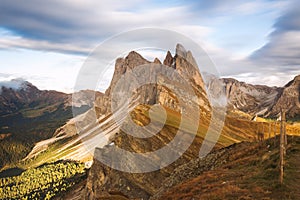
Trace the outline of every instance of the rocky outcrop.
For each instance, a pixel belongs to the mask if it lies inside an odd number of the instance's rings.
[[[130,100],[130,107],[134,108],[139,105],[160,105],[171,110],[179,115],[182,111],[186,113],[188,108],[182,108],[182,102],[186,105],[200,107],[203,113],[210,109],[203,85],[201,76],[197,70],[197,66],[193,65],[194,60],[190,52],[186,52],[183,47],[178,46],[176,51],[185,56],[184,58],[179,55],[172,56],[169,51],[166,57],[172,67],[170,68],[162,64],[157,58],[152,62],[148,61],[136,52],[132,51],[124,58],[117,59],[115,63],[115,69],[111,83],[105,94],[95,94],[91,91],[83,91],[73,94],[73,107],[83,103],[90,104],[91,100],[95,99],[92,109],[82,114],[78,112],[76,117],[69,121],[55,132],[53,138],[38,143],[28,157],[35,156],[52,144],[68,140],[68,141],[59,145],[61,149],[65,149],[66,146],[75,145],[76,152],[66,153],[65,158],[72,158],[75,154],[77,159],[82,155],[87,156],[79,151],[86,151],[76,144],[78,133],[80,139],[85,143],[92,144],[91,148],[98,147],[103,147],[107,141],[104,141],[99,144],[95,144],[95,138],[100,138],[99,134],[106,138],[114,138],[114,134],[118,131],[120,124],[115,121],[120,119],[117,119],[112,116],[112,108],[118,111],[128,108],[122,108],[124,101]],[[145,117],[142,119],[136,119],[134,123],[141,124],[141,120],[148,119],[150,117],[144,114],[151,112],[146,109],[145,113],[138,114],[136,115]],[[142,145],[156,145],[162,139],[158,139],[152,144],[142,143],[134,149],[143,149]],[[120,83],[124,77],[131,75],[133,73],[137,73],[133,78]],[[134,145],[126,142],[127,146],[123,147],[130,148]],[[130,139],[124,139],[121,141],[130,141]],[[74,107],[73,108],[73,114],[76,113]],[[187,93],[187,91],[192,91],[192,93]],[[147,81],[152,82],[149,85]],[[119,136],[122,135],[119,131]]]
[[[155,58],[153,62],[153,63],[158,64],[162,64],[160,60],[157,58]]]
[[[120,130],[111,139],[112,144],[127,151],[142,153],[154,151],[163,147],[171,141],[175,136],[177,132],[176,123],[180,123],[180,113],[185,111],[180,108],[178,95],[184,95],[182,99],[189,105],[197,106],[202,113],[208,113],[210,109],[210,105],[208,101],[203,80],[191,52],[185,50],[182,45],[176,45],[176,55],[173,57],[169,51],[164,61],[164,66],[160,66],[159,60],[155,59],[153,63],[146,60],[135,52],[131,52],[124,58],[117,59],[115,65],[115,71],[110,85],[105,93],[105,97],[101,97],[95,101],[95,108],[100,110],[98,116],[102,115],[110,112],[110,108],[102,111],[103,105],[110,107],[111,106],[110,102],[113,95],[122,98],[126,92],[132,93],[132,101],[138,100],[139,105],[130,114],[133,120],[141,126],[146,126],[149,122],[148,112],[152,105],[159,105],[163,106],[173,115],[171,124],[166,125],[155,135],[146,139],[134,137]],[[117,195],[132,199],[147,199],[158,191],[162,181],[171,174],[174,169],[191,159],[197,157],[200,144],[202,140],[200,137],[196,137],[193,144],[179,159],[167,167],[150,173],[127,173],[112,169],[97,160],[97,156],[106,159],[105,155],[112,152],[114,148],[108,145],[106,147],[96,149],[94,163],[89,173],[85,195],[85,199],[104,199]],[[147,84],[140,87],[134,92],[129,89],[136,82],[132,81],[118,85],[118,81],[129,72],[134,69],[137,70],[142,66],[146,67],[140,73],[140,77],[156,80],[154,84]],[[150,163],[146,159],[142,162],[126,162],[130,158],[116,154],[119,166],[125,168],[134,169],[149,165],[156,165],[160,163],[159,157]],[[155,70],[164,70],[166,65],[170,67],[177,73],[168,73],[168,76],[160,75],[151,78],[152,74],[157,74]],[[191,134],[185,133],[181,140],[182,146],[190,140]],[[189,89],[182,82],[186,82],[194,93],[194,95],[188,96],[181,94]],[[176,149],[173,149],[171,154],[177,154]],[[126,120],[121,126],[128,126]],[[114,87],[119,87],[116,91]],[[115,95],[115,91],[120,92]],[[132,129],[132,133],[137,131]]]
[[[200,148],[210,123],[211,111],[212,107],[207,99],[213,100],[221,91],[226,90],[227,96],[233,109],[241,109],[242,111],[252,113],[266,113],[269,108],[273,105],[277,98],[281,93],[281,88],[272,88],[265,86],[259,86],[251,85],[239,82],[233,79],[221,79],[224,85],[224,88],[214,82],[209,82],[205,85],[203,79],[198,70],[195,60],[190,52],[185,50],[183,46],[177,44],[176,53],[174,57],[168,52],[163,63],[168,66],[182,77],[188,83],[195,93],[195,96],[185,96],[184,100],[189,104],[199,106],[201,113],[199,130],[191,146],[174,162],[166,167],[159,168],[158,170],[147,173],[129,173],[123,172],[113,169],[98,160],[104,159],[108,164],[111,160],[110,153],[114,153],[114,166],[124,169],[132,169],[147,168],[147,166],[160,166],[160,157],[158,156],[153,160],[148,159],[143,154],[138,162],[134,161],[131,156],[125,156],[115,152],[115,146],[126,151],[131,152],[143,153],[150,152],[160,149],[170,143],[174,138],[177,133],[180,114],[185,113],[178,107],[179,100],[172,91],[182,91],[186,90],[180,82],[170,81],[166,88],[164,84],[174,77],[170,77],[158,76],[155,84],[143,86],[133,93],[133,99],[139,99],[140,105],[131,110],[130,115],[133,121],[138,125],[142,127],[146,126],[151,120],[149,118],[149,111],[153,105],[160,105],[165,107],[170,120],[166,121],[162,129],[156,134],[148,138],[138,138],[124,132],[123,129],[119,129],[115,135],[109,139],[111,143],[103,148],[97,148],[95,152],[95,158],[88,177],[86,189],[84,193],[86,199],[104,199],[118,197],[133,199],[148,199],[158,193],[162,187],[170,187],[194,175],[194,170],[199,174],[213,167],[219,166],[219,158],[226,158],[225,150],[210,155],[202,159],[198,159],[199,149]],[[215,148],[217,149],[238,142],[245,140],[253,140],[255,136],[256,126],[250,121],[234,119],[229,117],[225,121],[225,125],[223,131]],[[147,75],[146,70],[154,72],[154,65],[159,63],[157,59],[154,63],[147,61],[133,51],[127,57],[116,60],[116,70],[110,86],[106,93],[106,100],[101,100],[101,105],[108,105],[111,97],[119,79],[131,70],[136,69],[146,64],[148,68],[144,71]],[[129,92],[133,92],[128,89],[135,82],[133,81],[121,85],[118,91]],[[192,135],[187,133],[181,138],[181,142],[178,147],[184,146]],[[206,87],[217,92],[209,97],[206,92]],[[126,119],[120,127],[125,127],[129,124]],[[140,133],[135,129],[130,129],[132,133]],[[178,149],[174,148],[171,154],[176,154]],[[194,114],[195,110],[188,112],[189,116]],[[154,120],[160,120],[160,112]],[[118,97],[124,98],[124,94],[120,93]],[[172,177],[175,170],[176,178]],[[140,77],[145,77],[141,72]],[[181,167],[184,163],[184,169]]]
[[[171,67],[173,64],[174,59],[171,54],[170,51],[168,51],[166,56],[163,62],[164,65]]]
[[[137,66],[140,66],[151,63],[148,61],[139,54],[136,52],[132,51],[124,58],[118,58],[115,63],[115,68],[111,83],[110,84],[109,88],[105,91],[106,96],[111,96],[111,93],[113,89],[116,85],[117,83],[126,72],[131,70]]]
[[[178,84],[178,77],[180,77],[190,85],[192,85],[197,97],[185,97],[185,99],[196,101],[196,103],[202,106],[207,110],[209,110],[209,104],[207,100],[205,88],[203,80],[199,72],[195,59],[190,51],[186,51],[182,45],[178,44],[176,47],[176,55],[173,57],[169,51],[168,51],[162,66],[160,61],[156,58],[153,62],[148,61],[136,52],[132,51],[124,58],[118,58],[115,63],[115,69],[111,83],[105,93],[105,95],[95,99],[95,108],[98,117],[111,112],[111,103],[112,95],[117,84],[127,72],[129,72],[135,68],[141,67],[150,68],[139,72],[141,77],[147,76],[145,80],[154,80],[155,84],[145,84],[133,92],[131,89],[133,84],[138,84],[144,80],[137,80],[122,83],[117,90],[120,94],[113,93],[116,96],[124,97],[124,93],[132,93],[132,97],[131,102],[138,98],[138,103],[151,105],[160,104],[170,108],[179,112],[180,108],[178,104],[178,100],[174,91],[179,91],[183,84]],[[156,76],[160,70],[163,70],[164,66],[171,66],[177,72],[169,77],[162,76]],[[161,67],[150,67],[154,65],[158,66],[161,65]]]
[[[163,62],[165,66],[160,66],[161,62],[157,58],[152,62],[148,61],[136,52],[131,52],[124,58],[117,59],[115,65],[115,71],[110,85],[103,96],[97,96],[94,107],[99,121],[104,120],[109,121],[107,131],[112,124],[115,131],[108,131],[106,136],[109,140],[109,145],[96,149],[94,162],[90,170],[85,191],[83,193],[86,199],[106,199],[116,197],[135,199],[148,199],[158,192],[164,180],[172,174],[176,168],[198,157],[199,149],[210,123],[210,115],[211,107],[206,89],[209,85],[209,89],[213,89],[219,84],[205,84],[190,50],[186,51],[182,45],[177,45],[174,57],[168,52]],[[141,162],[133,162],[131,157],[115,153],[115,146],[126,151],[139,153],[152,152],[169,144],[176,135],[181,116],[185,111],[180,107],[178,95],[184,94],[183,101],[190,105],[199,107],[202,122],[199,128],[201,134],[197,134],[193,143],[176,161],[166,167],[147,173],[127,173],[116,170],[98,161],[103,159],[110,163],[111,157],[106,155],[114,155],[115,165],[120,168],[133,170],[149,166],[159,166],[160,160],[159,155],[153,161],[144,156],[139,157]],[[251,114],[266,114],[282,93],[281,88],[245,84],[232,79],[222,79],[224,88],[217,88],[217,93],[225,89],[233,109],[238,109]],[[135,104],[130,104],[133,108],[129,113],[133,121],[139,126],[144,127],[151,121],[149,117],[153,105],[163,106],[167,111],[169,119],[160,131],[149,138],[137,138],[123,131],[129,124],[128,120],[123,121],[119,128],[115,128],[116,124],[111,117],[111,107],[121,107],[127,99]],[[219,140],[228,146],[234,142],[242,141],[245,137],[252,139],[254,131],[252,124],[248,122],[229,119],[224,129],[225,135]],[[203,162],[198,161],[203,168],[213,166],[216,161],[215,156],[205,158]],[[180,76],[169,73],[167,77],[163,73],[153,76],[159,69],[161,73],[166,65]],[[133,71],[137,73],[134,79],[120,83],[122,77],[130,75]],[[191,134],[186,130],[185,134],[181,139],[182,146],[189,141]],[[195,95],[187,95],[183,93],[189,88],[184,87],[184,82],[188,83]],[[236,129],[236,124],[242,123],[250,133],[247,133],[241,129]],[[158,113],[156,119],[158,124],[163,123],[160,114]],[[130,133],[140,133],[137,129],[132,128]],[[171,152],[174,156],[177,152],[175,147]],[[132,87],[134,84],[139,85],[133,91]],[[152,84],[143,84],[152,79]],[[187,113],[192,116],[195,111]],[[148,131],[154,129],[157,127],[150,127]],[[218,143],[215,148],[222,147]],[[182,77],[182,82],[178,79]],[[90,126],[89,130],[94,129]]]

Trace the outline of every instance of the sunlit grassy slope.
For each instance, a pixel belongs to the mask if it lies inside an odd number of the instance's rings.
[[[226,118],[222,132],[215,146],[214,151],[223,147],[227,147],[235,143],[241,143],[241,148],[236,147],[233,156],[240,160],[235,164],[235,159],[232,160],[231,164],[226,164],[227,168],[223,168],[218,171],[207,172],[207,174],[203,174],[201,178],[197,177],[186,185],[178,186],[178,191],[184,190],[182,195],[186,195],[197,194],[203,190],[208,194],[207,198],[210,199],[215,187],[222,189],[217,189],[217,194],[220,194],[220,198],[227,197],[226,191],[233,191],[234,195],[248,195],[247,190],[252,191],[253,187],[249,189],[225,183],[237,177],[242,176],[244,173],[253,172],[257,169],[261,170],[261,174],[253,174],[248,177],[244,176],[243,180],[256,182],[261,181],[262,186],[258,188],[256,192],[260,193],[265,190],[267,191],[272,189],[265,189],[266,182],[263,180],[269,180],[268,177],[264,177],[263,170],[271,170],[270,173],[276,172],[276,165],[278,153],[273,142],[266,142],[262,145],[258,143],[247,143],[247,145],[241,142],[246,141],[250,142],[257,141],[257,132],[263,132],[266,139],[274,137],[274,129],[277,136],[280,128],[278,121],[276,124],[272,121],[260,122],[251,121],[247,115],[243,116],[228,114]],[[90,156],[79,157],[85,155],[86,147],[80,140],[80,136],[75,135],[73,136],[64,137],[49,145],[46,150],[38,154],[33,158],[22,161],[15,166],[25,169],[31,169],[45,163],[54,162],[61,159],[78,159],[82,161],[86,161],[93,158]],[[147,125],[152,120],[161,123],[165,125],[162,131],[170,131],[166,134],[174,135],[181,121],[181,114],[165,107],[167,117],[165,121],[161,110],[156,110],[152,116],[153,117],[150,121],[149,115],[150,105],[139,105],[129,114],[135,123],[139,126]],[[200,112],[200,119],[198,124],[192,123],[192,120],[187,120],[182,127],[183,131],[188,133],[193,134],[191,127],[196,125],[198,127],[195,140],[198,141],[196,145],[200,145],[207,133],[208,127],[210,124],[210,116]],[[287,124],[287,133],[290,135],[300,135],[300,125],[296,123],[292,124]],[[109,116],[98,121],[99,125],[108,129],[112,126],[116,126],[115,122]],[[192,188],[186,189],[189,185],[197,185],[198,182],[207,185],[200,188],[197,186]],[[88,135],[85,142],[94,141],[96,137]],[[213,181],[219,177],[223,177],[225,181],[214,183]],[[293,177],[293,174],[295,169],[291,168],[291,174],[287,173],[287,177]],[[291,166],[295,165],[296,159],[291,158],[289,162],[291,162]],[[270,153],[267,146],[269,143],[273,148]],[[291,147],[290,152],[298,151],[297,148]],[[181,198],[181,193],[179,194],[172,192],[176,197]],[[124,199],[124,197],[116,194],[115,198]],[[164,198],[173,197],[168,192]],[[276,182],[272,179],[274,188],[277,187]],[[270,162],[268,163],[261,163],[260,159]],[[237,182],[237,184],[245,184],[248,182]],[[187,194],[183,193],[188,190],[192,191]],[[275,168],[268,169],[274,165]],[[228,170],[232,168],[237,168],[234,170]],[[293,178],[287,180],[295,181]],[[245,167],[250,164],[249,168]],[[196,154],[199,152],[193,152]]]
[[[258,132],[264,133],[264,137],[265,139],[273,137],[280,133],[280,122],[270,121],[266,120],[262,118],[258,121],[252,121],[247,114],[241,115],[240,114],[236,115],[228,114],[225,119],[223,129],[218,141],[217,145],[226,146],[243,141],[256,141]],[[135,107],[137,108],[133,111],[137,114],[131,115],[138,124],[142,124],[146,122],[150,122],[149,117],[148,111],[150,107],[146,105]],[[210,116],[202,113],[201,112],[198,128],[197,136],[203,139],[207,133],[208,127],[210,124]],[[181,119],[180,113],[179,113],[167,108],[165,108],[167,115],[167,119],[165,124],[174,127],[178,127]],[[287,135],[300,135],[300,123],[287,123]],[[158,109],[153,116],[154,116],[153,120],[163,122],[163,114]],[[187,123],[182,126],[184,131],[189,132],[191,126],[197,126],[197,124]]]
[[[215,147],[220,148],[244,141],[257,141],[257,132],[263,132],[265,139],[273,137],[279,134],[280,130],[280,123],[271,121],[265,122],[259,122],[251,121],[247,115],[241,115],[240,119],[237,115],[228,114],[225,120],[223,129],[217,142]],[[85,151],[87,150],[80,140],[78,135],[70,137],[66,137],[50,145],[47,150],[39,154],[32,159],[26,160],[26,162],[21,162],[19,166],[26,168],[32,166],[37,166],[43,163],[60,159],[78,159],[84,161],[91,159],[91,156],[86,156]],[[139,105],[132,111],[130,115],[134,122],[139,126],[147,125],[151,120],[162,123],[167,127],[172,127],[175,129],[169,128],[166,131],[175,131],[178,127],[181,121],[181,114],[165,107],[167,115],[166,121],[165,121],[161,110],[157,109],[152,116],[152,119],[149,118],[149,113],[150,105]],[[188,120],[182,127],[183,131],[193,134],[191,130],[191,126],[198,126],[198,130],[196,134],[196,139],[201,142],[207,134],[208,127],[210,124],[210,116],[200,112],[200,119],[198,124],[193,124],[192,120]],[[295,123],[293,124],[287,124],[287,133],[290,135],[300,135],[300,125]],[[115,121],[109,117],[106,117],[99,121],[99,126],[108,129],[112,126],[116,126]],[[88,139],[84,138],[85,143],[95,140],[94,136],[87,135]],[[171,134],[177,134],[176,133],[169,133]]]

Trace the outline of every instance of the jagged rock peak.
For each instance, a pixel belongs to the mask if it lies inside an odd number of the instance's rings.
[[[143,57],[138,53],[134,51],[132,51],[124,58],[118,58],[115,63],[115,68],[113,77],[111,83],[109,87],[106,91],[105,94],[108,96],[110,96],[111,88],[113,88],[122,75],[126,73],[126,71],[131,70],[138,66],[151,63]]]
[[[176,53],[175,58],[177,57],[181,58],[185,60],[192,66],[195,68],[199,68],[196,66],[198,66],[196,61],[194,57],[193,56],[192,52],[190,50],[188,51],[185,49],[183,45],[179,44],[177,44],[176,47]]]
[[[196,66],[198,66],[196,61],[194,57],[193,56],[191,51],[188,51],[186,55],[186,60],[196,68],[198,67]]]
[[[128,68],[129,69],[132,69],[137,66],[149,63],[151,63],[143,57],[138,53],[134,51],[132,51],[124,58],[119,58],[116,60],[115,67],[115,73],[120,73],[122,74],[126,72]]]
[[[171,66],[173,62],[173,58],[171,53],[169,52],[171,51],[168,51],[166,56],[163,62],[164,65],[168,66],[172,67]]]
[[[162,64],[160,60],[157,58],[155,58],[153,62],[153,63],[158,64]]]
[[[126,57],[126,59],[133,58],[139,58],[144,59],[140,54],[134,51],[133,51],[129,52],[129,53]]]
[[[147,63],[151,63],[142,56],[138,53],[134,51],[131,51],[125,58],[125,62],[128,63],[134,64],[136,65]]]
[[[187,52],[185,48],[182,46],[184,45],[178,44],[176,46],[176,55],[178,56],[182,56],[180,57],[186,58],[187,56]]]

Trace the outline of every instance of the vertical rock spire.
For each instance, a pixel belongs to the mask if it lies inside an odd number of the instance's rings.
[[[172,64],[174,59],[173,58],[170,52],[171,51],[168,51],[166,56],[163,62],[164,65],[172,67],[171,66]]]

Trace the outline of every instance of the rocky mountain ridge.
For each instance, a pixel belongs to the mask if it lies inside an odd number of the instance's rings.
[[[146,140],[134,138],[121,130],[117,130],[115,135],[110,140],[111,144],[101,148],[96,148],[95,153],[95,158],[88,177],[86,189],[82,193],[85,199],[106,199],[110,198],[139,199],[148,199],[159,191],[162,182],[167,179],[177,167],[198,157],[199,148],[206,133],[210,118],[211,106],[209,103],[206,91],[207,86],[204,82],[199,72],[195,60],[190,52],[185,50],[181,45],[177,45],[176,49],[176,53],[174,57],[168,52],[163,62],[166,65],[177,71],[186,80],[193,86],[198,98],[192,101],[202,109],[201,122],[205,127],[196,137],[193,144],[190,147],[180,158],[170,165],[157,171],[146,173],[128,173],[119,171],[103,164],[99,159],[106,159],[108,163],[110,159],[109,154],[114,152],[114,145],[126,151],[143,153],[156,150],[169,143],[173,138],[176,133],[176,124],[169,124],[168,120],[163,129],[154,136]],[[267,86],[254,86],[249,84],[241,83],[232,79],[221,79],[224,85],[224,89],[233,109],[238,109],[251,114],[263,114],[270,110],[276,104],[276,100],[283,96],[285,90],[296,87],[294,83],[289,84],[284,88],[271,88]],[[158,104],[164,106],[167,111],[168,115],[173,117],[171,121],[176,121],[180,117],[176,113],[180,113],[177,106],[177,102],[174,94],[158,84],[139,88],[138,94],[142,97],[139,103],[143,105],[131,111],[131,116],[140,126],[144,126],[150,121],[147,117],[147,112],[152,105]],[[111,100],[112,92],[118,81],[128,70],[133,70],[135,67],[147,64],[150,68],[153,64],[143,58],[135,52],[131,52],[127,57],[116,60],[115,72],[110,86],[106,93],[107,96],[105,101],[101,98],[97,100],[102,103],[95,103],[96,112],[104,106],[112,106],[107,102]],[[221,137],[226,137],[226,139],[220,138],[215,147],[216,149],[229,145],[221,143],[231,138],[237,139],[230,144],[240,141],[252,141],[256,136],[256,126],[249,121],[236,121],[236,119],[228,118],[225,124]],[[130,157],[114,154],[117,161],[116,166],[133,169],[150,165],[155,165],[156,161],[149,163],[144,159],[143,163],[137,162],[127,162]],[[128,83],[121,86],[121,91],[127,91],[131,83]],[[248,136],[245,134],[235,136],[236,132],[245,131],[246,129],[250,132]],[[236,130],[238,124],[244,129]],[[106,112],[100,112],[99,112],[98,117]],[[160,63],[156,58],[154,63]],[[126,121],[121,125],[126,126]],[[138,131],[131,128],[132,132]],[[107,112],[111,112],[108,108]],[[271,112],[268,116],[272,116]]]
[[[133,95],[138,101],[140,106],[131,111],[131,115],[134,121],[141,126],[145,126],[150,122],[147,114],[153,105],[159,105],[164,107],[168,115],[164,127],[155,135],[146,139],[140,138],[136,138],[123,131],[122,127],[117,132],[111,139],[112,146],[108,145],[102,148],[95,149],[95,158],[88,178],[86,190],[83,193],[86,199],[104,199],[112,197],[116,194],[120,195],[124,195],[130,198],[140,198],[147,199],[151,196],[158,190],[160,183],[165,177],[169,176],[176,167],[198,156],[197,146],[203,138],[196,136],[194,145],[190,148],[176,161],[167,167],[160,170],[147,173],[125,173],[111,168],[99,162],[98,158],[114,152],[114,145],[129,152],[138,152],[143,153],[159,149],[169,143],[175,137],[180,120],[180,116],[184,111],[180,110],[179,100],[172,91],[183,91],[187,89],[182,86],[176,75],[169,73],[167,77],[162,75],[155,79],[155,84],[145,85],[141,86]],[[189,83],[195,92],[195,96],[185,96],[185,101],[201,110],[201,116],[210,112],[211,108],[207,97],[203,80],[199,72],[194,59],[190,51],[186,51],[182,45],[176,45],[176,53],[174,57],[168,51],[163,63],[171,68],[171,71],[176,71],[183,79]],[[104,105],[110,107],[110,104],[106,101],[110,101],[114,90],[122,76],[126,76],[126,72],[137,70],[145,66],[143,77],[146,79],[156,72],[156,64],[160,64],[156,58],[153,63],[146,60],[135,52],[131,52],[124,58],[116,59],[115,70],[110,86],[106,92],[106,99],[100,98],[95,103],[95,110],[99,112],[98,117],[104,114],[101,109]],[[158,165],[161,161],[158,155],[156,160],[145,159],[143,162],[128,162],[127,157],[121,155],[117,158],[119,167],[129,168],[133,170],[149,166]],[[130,81],[125,83],[120,86],[117,91],[131,92],[130,87],[134,83]],[[181,140],[181,146],[188,142],[193,133],[188,133],[188,130],[184,130],[184,136]],[[164,123],[161,117],[164,113],[157,111],[154,118],[158,125]],[[193,121],[192,115],[192,111],[188,111],[191,118],[191,123],[198,123],[198,121]],[[130,132],[138,132],[136,128],[132,128]],[[128,126],[128,122],[124,121],[122,126]],[[176,149],[173,149],[171,154],[176,153]],[[207,117],[201,119],[203,120],[209,118]],[[159,71],[163,68],[157,68]],[[110,112],[109,108],[106,112]],[[147,130],[153,130],[149,128]]]
[[[191,51],[186,51],[182,45],[177,44],[176,49],[176,54],[173,58],[169,50],[163,62],[165,65],[175,69],[177,73],[190,83],[191,83],[196,91],[196,95],[202,95],[201,102],[197,102],[195,103],[200,104],[208,110],[209,108],[209,104],[206,97],[205,91],[206,91],[203,80],[198,70],[195,60],[192,55]],[[111,111],[109,110],[111,107],[110,101],[112,96],[112,92],[115,87],[117,83],[126,72],[132,70],[137,66],[143,66],[148,65],[149,71],[143,71],[143,73],[148,73],[147,76],[149,76],[154,73],[155,75],[157,70],[162,70],[158,69],[151,70],[155,67],[150,66],[156,65],[160,65],[161,63],[156,57],[153,63],[148,61],[136,52],[132,51],[124,58],[119,58],[116,60],[114,73],[109,87],[105,92],[105,96],[100,98],[96,99],[95,104],[95,109],[98,114],[98,116],[102,114],[106,114]],[[139,97],[139,104],[150,104],[148,105],[160,104],[178,110],[178,100],[174,99],[170,93],[170,89],[162,85],[166,84],[169,87],[175,87],[171,83],[175,84],[176,83],[169,80],[168,84],[165,77],[158,77],[156,81],[156,76],[155,78],[154,78],[156,82],[162,81],[162,83],[143,86],[137,91],[135,92]],[[131,86],[132,82],[130,83],[125,83],[122,87],[117,89],[119,90],[128,91],[129,87]],[[168,79],[177,78],[173,73],[172,77],[168,77]],[[182,59],[176,59],[179,55]],[[176,87],[181,87],[177,84]]]
[[[241,82],[231,78],[225,78],[221,79],[224,85],[229,104],[232,109],[236,109],[252,115],[257,115],[265,117],[274,118],[278,118],[280,113],[281,108],[286,111],[287,117],[290,119],[299,118],[300,114],[300,108],[299,104],[300,98],[300,74],[293,79],[283,87],[270,87],[262,85],[254,85]]]
[[[211,167],[215,167],[215,154],[211,154],[212,158],[208,156],[202,161],[198,159],[199,149],[207,133],[210,122],[212,109],[206,89],[213,89],[220,90],[220,88],[214,88],[214,83],[205,84],[191,52],[185,50],[182,45],[176,45],[176,52],[174,56],[168,51],[163,63],[185,80],[181,83],[177,76],[171,73],[154,77],[150,76],[163,69],[158,66],[162,63],[157,58],[151,63],[136,52],[130,52],[126,57],[117,59],[115,65],[115,71],[110,85],[104,94],[98,94],[93,91],[86,91],[82,94],[78,93],[73,94],[73,109],[85,105],[89,110],[69,120],[65,120],[49,139],[38,142],[29,155],[28,159],[38,156],[40,152],[47,150],[52,144],[59,147],[49,155],[63,154],[62,159],[75,159],[82,160],[82,156],[86,156],[84,150],[87,146],[90,150],[96,147],[94,163],[90,171],[86,186],[82,194],[84,199],[104,199],[117,197],[125,199],[148,199],[160,192],[162,184],[175,186],[169,183],[174,170],[179,171],[181,166],[188,168],[185,163],[200,163],[201,167],[206,170]],[[105,158],[106,154],[114,151],[114,146],[130,152],[144,153],[153,151],[167,145],[175,138],[184,110],[180,108],[178,94],[184,96],[182,101],[193,108],[199,109],[200,121],[195,138],[191,146],[171,165],[149,173],[131,173],[121,172],[103,164],[97,158]],[[252,85],[240,82],[233,79],[219,79],[224,87],[229,103],[229,109],[236,109],[252,115],[260,115],[270,117],[276,117],[282,105],[286,106],[287,116],[293,118],[299,115],[299,107],[300,75],[283,88]],[[70,95],[52,91],[40,91],[34,86],[26,82],[20,89],[16,90],[8,88],[2,88],[2,106],[1,111],[5,117],[15,114],[25,115],[31,119],[58,111],[63,110],[70,112]],[[129,72],[135,70],[140,74],[140,78],[153,78],[154,84],[143,85],[133,92],[132,99],[136,104],[129,105],[135,108],[129,112],[132,119],[135,124],[142,127],[147,126],[151,121],[150,117],[152,109],[157,109],[153,119],[155,125],[147,130],[151,131],[163,123],[163,128],[155,135],[147,139],[134,137],[121,129],[128,126],[129,122],[125,119],[120,125],[115,122],[112,115],[112,103],[115,103],[117,108],[124,102],[116,103],[115,99],[126,99],[125,93],[132,92],[131,87],[135,84],[139,84],[142,80],[138,79],[118,85],[118,81]],[[248,120],[236,119],[228,116],[225,121],[224,129],[213,150],[216,150],[243,141],[252,141],[256,139],[257,124]],[[117,166],[134,169],[151,165],[159,165],[160,159],[142,162],[132,162],[128,164],[129,157],[116,154]],[[194,120],[195,109],[189,109],[188,113],[190,118],[183,128],[183,135],[180,144],[181,149],[187,143],[193,134],[189,128],[199,122]],[[187,88],[181,84],[185,81],[190,85],[194,95],[186,95]],[[99,137],[107,139],[100,145],[95,143]],[[166,119],[162,119],[163,113],[159,106],[163,107],[167,115]],[[176,155],[178,149],[174,148],[171,153]],[[132,128],[127,130],[139,133],[136,129]],[[140,66],[146,67],[141,71],[137,71]],[[268,123],[262,126],[270,127]],[[225,150],[220,150],[222,156]],[[150,77],[143,77],[146,73]],[[87,123],[94,120],[92,124]],[[193,173],[189,171],[185,173]],[[179,183],[181,179],[179,175]]]
[[[32,107],[36,104],[44,104],[51,105],[59,103],[66,103],[70,95],[65,94],[61,92],[53,91],[44,91],[40,90],[36,87],[30,83],[22,80],[15,79],[10,81],[21,86],[18,88],[14,88],[2,86],[0,96],[0,115],[13,114],[11,113],[17,112],[25,107]]]

